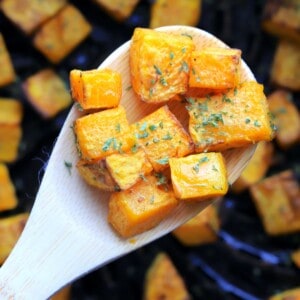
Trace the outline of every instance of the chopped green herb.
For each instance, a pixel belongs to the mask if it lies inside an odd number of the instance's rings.
[[[215,167],[217,166],[213,165],[212,168],[213,171],[218,172],[220,171]]]
[[[146,130],[147,128],[147,122],[144,122],[141,126],[140,124],[139,130],[142,131]]]
[[[155,70],[157,75],[162,75],[162,72],[158,66],[155,65],[153,66]]]
[[[208,118],[206,117],[205,116],[202,122],[202,125],[205,126],[209,126],[218,127],[218,123],[220,123],[218,122],[225,123],[223,122],[222,113],[215,113],[211,114]]]
[[[108,139],[104,142],[104,143],[102,147],[102,149],[104,152],[108,151],[111,146],[111,145],[115,139],[116,138],[110,138]]]
[[[153,204],[155,199],[155,196],[153,194],[150,198],[150,204]]]
[[[148,181],[146,177],[142,174],[139,174],[139,176],[143,181],[147,182]]]
[[[134,153],[136,153],[138,149],[138,145],[136,144],[134,144],[131,148],[131,152]]]
[[[229,99],[225,93],[222,98],[222,102],[231,103],[233,102],[230,98]]]
[[[136,136],[138,139],[143,139],[148,137],[149,135],[150,134],[146,131],[145,131],[141,133],[137,133]]]
[[[164,136],[161,138],[164,140],[171,140],[173,138],[171,134],[169,132]]]
[[[169,160],[169,158],[167,157],[166,157],[156,160],[157,163],[163,165],[164,165],[168,164]]]
[[[184,36],[189,37],[187,38],[193,39],[193,38],[190,34],[186,33],[183,33],[180,35]]]
[[[157,179],[158,180],[157,185],[162,185],[167,184],[167,180],[166,176],[161,173],[155,173],[155,176]]]
[[[252,121],[248,118],[246,118],[245,121],[246,124],[248,124]]]
[[[64,164],[67,169],[69,173],[69,175],[71,175],[71,171],[72,167],[73,166],[71,162],[65,161],[64,160]]]
[[[125,88],[127,89],[124,90],[128,91],[132,89],[132,86],[131,85]]]
[[[181,50],[182,53],[185,53],[186,52],[186,48],[184,46]]]
[[[170,52],[170,59],[172,60],[174,57],[174,53],[172,52]]]
[[[188,66],[187,62],[183,61],[180,68],[180,73],[182,71],[186,73],[190,72],[189,71],[189,64]]]
[[[159,126],[162,130],[164,126],[163,125],[163,121],[161,121],[159,122]]]
[[[82,111],[80,112],[84,111],[84,110],[80,103],[76,102],[78,103],[75,103],[75,108],[76,106],[77,110]]]
[[[260,122],[257,120],[254,121],[254,126],[259,127],[261,126]]]
[[[116,125],[116,129],[115,127],[116,131],[116,132],[120,133],[121,129],[121,125],[119,123],[117,124]]]
[[[157,129],[157,125],[153,124],[149,125],[148,129],[149,127],[149,130],[154,131]]]
[[[156,137],[153,138],[153,143],[158,143],[160,140]]]
[[[164,77],[161,77],[160,79],[160,83],[164,86],[168,86],[168,84]]]

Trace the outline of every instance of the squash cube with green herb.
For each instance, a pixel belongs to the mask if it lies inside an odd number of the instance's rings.
[[[155,171],[160,171],[168,167],[169,158],[174,157],[181,157],[193,152],[193,145],[191,139],[181,124],[169,109],[167,105],[165,105],[155,111],[132,125],[138,144],[142,147],[146,154]]]
[[[205,153],[195,154],[179,158],[170,158],[169,161],[171,172],[171,177],[173,189],[176,197],[182,200],[190,200],[199,201],[221,196],[227,193],[228,188],[227,173],[225,163],[221,153],[209,152],[211,153]]]
[[[78,149],[82,157],[82,159],[90,161],[96,161],[104,158],[114,153],[120,153],[129,151],[135,147],[135,143],[136,141],[127,120],[125,109],[121,106],[87,115],[76,119],[74,129],[77,139]]]
[[[149,29],[140,28],[136,28],[131,41],[130,52],[130,60],[131,80],[133,89],[136,93],[143,101],[151,103],[158,103],[165,102],[179,95],[184,94],[187,90],[190,65],[190,56],[195,47],[191,38],[181,35],[162,32]]]
[[[116,192],[112,193],[109,202],[108,221],[121,236],[127,238],[139,234],[152,228],[159,224],[162,220],[168,216],[177,205],[177,201],[171,189],[161,188],[157,179],[154,175],[145,176],[145,179],[139,182],[131,188],[120,192]]]
[[[208,95],[202,98],[188,98],[189,104],[188,109],[190,117],[189,122],[189,131],[194,143],[197,152],[212,151],[222,151],[231,148],[241,147],[264,140],[268,141],[272,139],[274,134],[266,98],[263,90],[263,86],[253,81],[249,81],[241,84],[236,88],[230,90],[225,94]]]

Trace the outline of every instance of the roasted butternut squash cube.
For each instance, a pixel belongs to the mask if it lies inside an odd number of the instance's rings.
[[[269,298],[268,300],[296,300],[300,299],[300,288],[294,288],[296,289],[292,289],[281,292],[274,295]]]
[[[6,162],[8,163],[13,162],[17,159],[19,147],[22,136],[22,129],[20,125],[0,125],[0,162]]]
[[[96,69],[94,70],[85,71],[77,70],[72,70],[70,73],[70,77],[71,93],[72,97],[80,106],[83,110],[110,108],[118,106],[122,95],[122,80],[121,75],[119,72],[108,69]]]
[[[153,170],[152,166],[148,160],[145,152],[140,148],[136,153],[122,154],[112,154],[106,158],[106,164],[109,171],[111,175],[117,183],[119,187],[123,190],[127,189],[131,187],[139,181],[144,179],[146,174],[147,175]]]
[[[0,264],[2,264],[8,256],[16,243],[22,232],[25,226],[26,222],[28,218],[28,213],[22,213],[24,214],[20,214],[10,217],[8,217],[0,219]]]
[[[45,118],[51,118],[55,116],[60,112],[70,106],[72,100],[69,92],[64,81],[51,69],[44,69],[33,75],[29,77],[24,81],[22,86],[28,100],[35,109]]]
[[[262,21],[262,25],[264,29],[269,33],[282,38],[289,39],[299,44],[300,44],[300,18],[299,1],[297,0],[282,1],[274,0],[267,0],[263,12]]]
[[[181,124],[172,113],[169,109],[167,105],[165,105],[155,111],[142,119],[138,122],[133,124],[132,126],[139,145],[143,148],[154,170],[158,172],[168,167],[168,160],[172,157],[181,157],[193,152],[193,145],[191,139]]]
[[[186,36],[173,34],[142,28],[136,28],[131,40],[130,53],[130,60],[131,80],[133,89],[136,93],[143,101],[151,103],[158,103],[165,102],[179,95],[184,94],[187,90],[190,65],[190,56],[195,47],[192,39]]]
[[[176,197],[182,200],[197,200],[195,201],[205,200],[210,198],[222,196],[227,193],[228,188],[227,173],[225,163],[222,154],[213,152],[209,153],[205,153],[195,154],[180,158],[170,158],[169,161],[171,172],[172,185]]]
[[[16,76],[13,64],[5,43],[4,39],[2,34],[0,32],[0,63],[1,67],[0,78],[0,87],[4,86],[11,83],[15,80]]]
[[[108,170],[104,159],[95,162],[91,162],[83,160],[79,160],[76,166],[79,172],[79,173],[86,182],[90,185],[104,191],[117,191],[121,189],[113,178]]]
[[[147,271],[144,284],[144,293],[143,300],[156,300],[160,299],[171,300],[190,300],[191,298],[188,291],[182,276],[179,273],[169,256],[165,252],[161,252],[156,255],[154,260]]]
[[[12,209],[16,207],[18,202],[15,190],[15,188],[10,178],[9,170],[5,164],[0,163],[0,211],[2,211]]]
[[[168,216],[177,205],[177,201],[171,189],[160,189],[158,179],[154,176],[150,175],[145,177],[145,179],[139,182],[131,188],[120,192],[113,192],[109,200],[108,221],[119,234],[122,237],[127,238],[149,230],[159,224],[162,220]]]
[[[300,268],[300,249],[296,250],[291,253],[291,258],[294,264],[299,268]]]
[[[68,285],[61,289],[53,295],[50,299],[51,300],[67,300],[71,299],[71,285]]]
[[[276,133],[275,138],[277,142],[281,148],[286,149],[299,142],[300,138],[300,115],[297,107],[293,100],[292,93],[284,90],[277,90],[268,96],[268,100],[269,108],[274,117],[274,122],[277,129]]]
[[[237,49],[221,48],[213,47],[215,48],[204,48],[200,50],[192,52],[191,57],[191,64],[189,80],[189,87],[193,87],[209,89],[220,89],[233,88],[237,86],[240,82],[241,56],[241,50]]]
[[[18,125],[22,122],[23,114],[23,107],[20,101],[17,100],[12,98],[1,98],[0,96],[0,126],[3,125]]]
[[[215,205],[210,205],[204,209],[204,210],[188,221],[174,230],[172,233],[183,245],[190,246],[195,246],[215,242],[218,238],[217,234],[219,230],[220,226],[220,222],[217,209]]]
[[[139,1],[140,0],[125,0],[127,1],[121,0],[94,0],[95,4],[96,3],[106,11],[115,19],[118,21],[123,21],[129,17],[131,15]]]
[[[77,139],[78,149],[83,159],[93,161],[102,159],[114,153],[119,153],[131,151],[131,148],[135,148],[135,143],[136,141],[126,118],[126,111],[121,105],[116,108],[108,109],[103,111],[84,116],[75,121],[74,129]]]
[[[64,59],[68,55],[89,35],[92,29],[90,24],[76,7],[70,4],[68,4],[61,10],[50,20],[41,26],[33,38],[33,43],[38,50],[42,53],[53,63],[58,63]]]
[[[51,17],[55,15],[58,11],[64,7],[67,2],[66,0],[53,0],[49,1],[31,0],[2,0],[0,6],[5,15],[23,31],[27,34],[30,34],[36,29],[43,23]]]
[[[152,4],[151,9],[150,23],[149,28],[155,28],[170,25],[183,25],[196,26],[200,20],[202,0],[191,0],[187,1],[177,0],[157,0]]]
[[[275,54],[272,65],[271,72],[271,81],[277,85],[281,87],[287,88],[296,91],[300,91],[300,45],[283,39],[279,41]]]
[[[264,140],[268,141],[272,139],[274,134],[268,107],[265,95],[263,91],[263,86],[253,81],[241,83],[237,88],[231,89],[225,94],[208,95],[203,98],[188,98],[189,104],[188,109],[190,117],[189,122],[189,131],[194,143],[197,152],[212,151],[222,151],[230,148],[241,147]]]
[[[257,145],[256,149],[252,157],[238,179],[233,183],[232,188],[234,192],[238,193],[246,189],[250,186],[260,181],[266,174],[268,170],[272,163],[272,158],[274,150],[273,144],[270,142],[261,141]]]
[[[267,178],[251,186],[250,191],[252,198],[256,206],[266,232],[271,235],[286,234],[292,232],[300,231],[300,209],[297,203],[299,199],[300,193],[299,185],[292,171],[287,170]]]

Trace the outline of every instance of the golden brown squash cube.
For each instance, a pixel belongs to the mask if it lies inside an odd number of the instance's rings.
[[[132,125],[133,130],[135,133],[139,145],[141,145],[147,156],[155,171],[160,171],[168,167],[168,160],[172,157],[181,157],[193,152],[193,145],[191,139],[180,123],[169,109],[167,105],[165,105],[142,119],[138,122]]]
[[[228,88],[234,88],[239,84],[240,80],[241,56],[241,50],[237,49],[221,48],[213,47],[215,48],[204,48],[200,50],[192,52],[191,57],[191,62],[189,82],[189,87],[194,87],[208,89],[215,89],[220,90]]]
[[[280,0],[267,0],[264,9],[262,19],[262,25],[265,30],[270,33],[278,37],[285,38],[300,44],[300,19],[299,0],[290,0],[286,1]]]
[[[94,0],[95,2],[96,3],[109,13],[112,17],[118,21],[123,21],[129,17],[131,15],[139,1],[140,0],[125,0],[127,1],[121,0]]]
[[[274,58],[271,71],[271,79],[276,85],[290,89],[296,91],[300,91],[300,45],[290,42],[286,40],[282,40],[278,43]]]
[[[275,235],[284,234],[297,231],[300,231],[300,209],[297,203],[299,199],[300,193],[299,185],[292,171],[288,170],[267,178],[255,184],[250,187],[250,192],[259,214],[262,220],[263,225],[266,232],[271,235]]]
[[[187,91],[190,65],[190,54],[194,49],[194,45],[192,39],[186,36],[173,34],[142,28],[136,28],[131,40],[130,53],[130,66],[132,87],[137,94],[143,101],[151,103],[158,103],[165,102]]]
[[[114,153],[120,153],[130,151],[135,145],[136,141],[128,123],[125,110],[121,105],[116,108],[109,109],[78,118],[75,122],[74,130],[77,138],[77,143],[82,159],[93,161],[102,159]]]
[[[53,0],[49,1],[31,0],[2,0],[0,6],[5,15],[13,22],[22,30],[27,34],[31,33],[36,29],[44,22],[51,17],[55,15],[58,11],[64,7],[67,2],[66,0]]]
[[[150,175],[145,177],[145,179],[139,182],[130,189],[119,192],[112,193],[109,200],[108,221],[121,236],[127,238],[149,230],[159,224],[164,218],[168,216],[177,205],[177,201],[172,191],[160,188],[158,180],[155,176]]]
[[[209,152],[211,153],[205,153],[195,154],[179,158],[170,158],[169,161],[171,172],[172,185],[176,197],[182,200],[206,200],[215,197],[222,196],[227,193],[228,188],[227,173],[225,163],[221,153]]]
[[[176,268],[169,256],[165,252],[161,252],[156,255],[154,260],[151,265],[147,271],[145,280],[144,285],[144,293],[143,300],[156,300],[160,299],[171,300],[190,300],[191,298],[188,291],[183,279]]]
[[[18,202],[15,190],[15,188],[10,178],[9,171],[6,165],[1,163],[0,164],[0,211],[2,211],[12,209],[16,207]]]
[[[123,190],[127,189],[131,187],[139,181],[144,179],[146,174],[147,175],[153,170],[152,166],[148,160],[145,152],[140,148],[136,153],[120,154],[112,154],[106,158],[106,164],[109,171],[111,175],[117,183],[119,187]]]
[[[215,205],[210,205],[201,212],[187,222],[175,229],[172,233],[181,243],[187,246],[195,246],[215,242],[218,238],[217,234],[220,228],[220,222],[217,209]]]
[[[196,26],[200,20],[202,0],[191,0],[187,1],[177,0],[155,0],[151,7],[150,25],[148,27],[153,28],[170,25],[183,25]]]
[[[234,192],[238,193],[246,189],[250,186],[260,181],[266,174],[268,170],[272,163],[272,157],[274,150],[273,144],[270,142],[261,141],[257,145],[256,149],[252,157],[238,179],[233,183],[232,188]]]
[[[268,300],[296,300],[300,299],[300,289],[298,286],[297,288],[284,291],[276,294],[270,297]]]
[[[11,98],[1,98],[0,96],[0,126],[3,125],[18,125],[21,123],[23,116],[23,108],[21,102],[15,99]]]
[[[51,300],[67,300],[71,299],[71,285],[68,285],[61,289],[53,295],[50,299]]]
[[[65,83],[53,70],[49,69],[45,69],[33,75],[32,75],[25,80],[22,86],[27,98],[34,108],[45,118],[51,118],[57,115],[61,111],[67,108],[72,102],[70,94],[67,88]]]
[[[122,80],[121,75],[119,72],[108,69],[96,69],[94,70],[83,71],[79,70],[72,70],[70,73],[70,79],[71,93],[72,97],[80,106],[83,110],[110,108],[118,106],[122,95]]]
[[[11,83],[15,80],[16,76],[13,64],[5,43],[4,39],[2,34],[0,32],[0,63],[1,67],[0,78],[0,87]]]
[[[250,144],[264,140],[268,141],[273,138],[273,129],[269,113],[268,105],[263,90],[263,86],[253,81],[241,83],[237,88],[231,89],[225,94],[208,95],[204,98],[188,98],[189,104],[188,109],[190,117],[189,122],[189,131],[194,143],[197,152],[212,151],[222,151],[231,148],[246,146]]]
[[[53,63],[58,63],[62,60],[82,42],[91,32],[92,28],[88,21],[84,17],[79,10],[70,4],[66,6],[50,20],[44,24],[37,32],[34,37],[33,42],[36,48],[40,51]]]
[[[291,254],[291,258],[294,264],[299,268],[300,268],[300,249],[297,250],[292,252]]]
[[[284,90],[277,90],[268,96],[268,100],[269,108],[274,117],[274,122],[277,129],[276,133],[275,138],[277,142],[281,148],[286,149],[290,147],[296,143],[300,141],[300,115],[298,109],[296,105],[293,101],[292,93]]]

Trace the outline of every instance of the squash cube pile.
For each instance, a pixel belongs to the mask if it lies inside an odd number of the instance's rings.
[[[126,107],[122,102],[122,91],[120,74],[114,70],[103,69],[82,71],[73,69],[70,73],[71,94],[74,101],[78,103],[83,114],[74,121],[74,130],[80,159],[77,166],[80,173],[87,183],[102,190],[111,191],[108,213],[108,221],[121,236],[127,238],[153,228],[169,215],[180,202],[188,205],[192,202],[205,200],[223,196],[228,191],[228,182],[226,164],[221,152],[232,148],[243,147],[261,141],[270,141],[273,137],[273,130],[263,86],[253,81],[241,82],[241,51],[237,49],[217,48],[206,48],[196,49],[192,37],[182,34],[171,34],[143,28],[136,28],[132,38],[129,53],[129,64],[132,87],[139,105],[141,118],[131,123],[128,121]],[[178,120],[183,113],[190,119],[187,127]],[[144,105],[154,107],[148,114],[142,114]],[[201,97],[191,97],[190,89],[195,90],[197,95],[206,95]],[[175,102],[180,106],[176,111],[172,110],[170,104]]]

